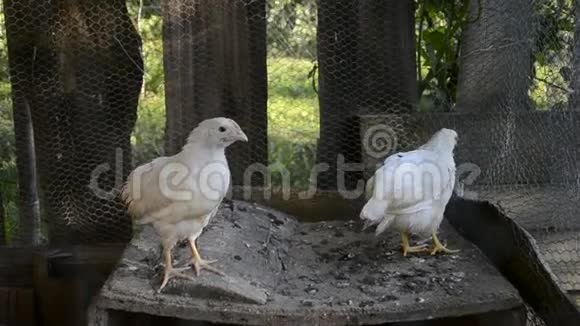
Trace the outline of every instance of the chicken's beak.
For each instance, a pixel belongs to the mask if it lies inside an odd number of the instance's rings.
[[[239,129],[235,136],[235,139],[238,140],[245,142],[248,142],[248,138],[246,134],[240,129]]]

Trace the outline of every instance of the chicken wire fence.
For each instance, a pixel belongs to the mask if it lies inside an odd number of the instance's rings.
[[[453,128],[460,134],[456,156],[459,194],[465,197],[491,200],[499,204],[534,236],[542,253],[564,290],[580,291],[578,157],[579,143],[577,110],[579,105],[580,53],[580,13],[571,1],[555,0],[407,1],[385,0],[270,0],[56,1],[4,0],[1,36],[6,35],[6,44],[0,43],[0,58],[10,70],[0,67],[0,123],[14,119],[14,143],[0,142],[1,170],[3,181],[0,214],[12,244],[38,242],[46,234],[52,243],[87,243],[129,240],[132,225],[116,193],[132,167],[158,156],[179,151],[191,129],[204,119],[222,115],[236,120],[251,141],[227,149],[234,185],[285,188],[297,193],[314,186],[321,194],[338,190],[348,204],[360,209],[365,180],[387,155],[416,147],[441,127]],[[5,140],[13,137],[9,131],[0,130]],[[270,166],[271,174],[248,173],[263,170]],[[14,185],[16,174],[20,181],[17,194]]]

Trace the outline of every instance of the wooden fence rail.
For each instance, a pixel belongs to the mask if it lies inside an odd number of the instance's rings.
[[[100,288],[114,267],[124,248],[124,244],[103,244],[96,246],[76,246],[68,248],[0,248],[0,325],[36,325],[40,320],[42,325],[86,325],[86,310],[92,297]]]

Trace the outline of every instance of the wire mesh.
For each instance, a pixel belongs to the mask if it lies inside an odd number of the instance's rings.
[[[109,193],[119,181],[114,170],[123,169],[128,173],[130,161],[118,159],[124,155],[130,157],[130,136],[137,113],[137,100],[140,89],[142,72],[139,48],[140,41],[129,17],[123,0],[101,3],[88,1],[74,2],[44,2],[40,4],[24,1],[5,1],[5,11],[13,104],[15,117],[29,111],[34,137],[33,147],[23,143],[16,147],[17,154],[26,157],[19,168],[26,169],[25,164],[37,164],[31,169],[37,171],[43,217],[49,226],[51,241],[68,243],[122,240],[130,237],[130,222],[120,201]],[[30,183],[21,182],[21,191]],[[26,160],[35,156],[36,161]]]
[[[357,200],[344,198],[358,208],[365,184],[360,182],[389,154],[416,147],[442,126],[457,129],[461,139],[457,149],[458,183],[464,196],[497,202],[536,238],[543,256],[565,291],[580,291],[578,153],[578,112],[580,73],[580,11],[573,1],[551,0],[411,1],[389,0],[227,0],[56,1],[4,1],[7,47],[0,43],[0,59],[10,63],[11,98],[7,95],[7,74],[0,65],[0,136],[10,140],[8,100],[12,99],[18,141],[0,149],[2,177],[14,181],[19,174],[21,207],[17,208],[14,190],[3,185],[0,216],[20,214],[20,226],[34,220],[35,188],[39,192],[42,220],[47,223],[51,242],[123,241],[131,237],[131,224],[115,193],[132,166],[160,155],[178,152],[190,130],[206,117],[227,116],[237,121],[251,141],[228,148],[234,185],[263,186],[267,178],[247,174],[248,167],[272,168],[272,185],[284,186],[284,172],[290,176],[290,190],[304,190],[315,181],[319,190],[358,190]],[[33,131],[33,147],[26,139],[27,120]],[[9,232],[27,239],[34,236],[19,229]],[[16,174],[14,153],[23,158]],[[327,167],[325,172],[311,173],[320,164]],[[338,172],[346,163],[351,171],[343,175]]]

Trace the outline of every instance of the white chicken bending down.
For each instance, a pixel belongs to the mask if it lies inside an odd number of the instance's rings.
[[[164,288],[171,277],[192,278],[182,272],[191,267],[172,268],[171,250],[178,241],[188,238],[192,254],[192,264],[197,276],[204,269],[223,275],[221,271],[209,265],[216,261],[206,261],[201,258],[196,247],[196,240],[212,216],[216,214],[219,205],[228,191],[230,180],[230,172],[225,154],[226,147],[237,141],[248,141],[247,137],[235,121],[225,118],[214,118],[203,121],[190,133],[187,142],[179,153],[169,157],[160,157],[138,167],[130,174],[121,194],[128,207],[129,214],[134,217],[138,224],[151,223],[161,239],[164,259],[164,277],[158,292]]]
[[[432,255],[442,252],[457,252],[457,250],[449,250],[440,242],[437,236],[437,231],[443,218],[445,208],[452,194],[455,182],[455,164],[453,156],[453,151],[457,142],[457,133],[453,130],[444,128],[435,133],[428,142],[414,151],[397,153],[390,156],[384,161],[384,165],[375,172],[374,176],[370,178],[367,184],[367,195],[372,196],[365,205],[360,214],[360,218],[365,221],[365,228],[371,225],[377,225],[376,236],[391,226],[400,232],[402,237],[402,249],[404,257],[410,252],[421,252],[429,250],[426,245],[416,246],[409,246],[409,233],[425,236],[431,235],[434,247],[431,251]]]

